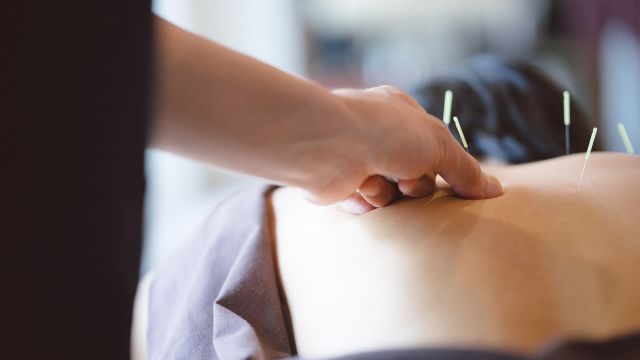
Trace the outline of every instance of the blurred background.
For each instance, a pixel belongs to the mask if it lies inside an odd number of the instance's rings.
[[[606,150],[625,151],[615,126],[623,121],[638,154],[640,147],[640,0],[232,0],[155,0],[154,12],[178,25],[291,73],[308,78],[330,87],[366,87],[390,83],[408,91],[419,83],[445,73],[465,63],[471,56],[489,53],[531,60],[551,74],[557,82],[571,91],[572,95],[593,118]],[[230,193],[260,180],[205,166],[159,151],[148,151],[145,250],[142,267],[143,272],[178,248],[218,202]]]

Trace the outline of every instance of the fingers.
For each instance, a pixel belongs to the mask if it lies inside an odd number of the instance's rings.
[[[395,186],[393,185],[380,175],[375,175],[367,178],[360,187],[358,192],[367,202],[376,207],[382,207],[387,205],[392,202],[397,195],[398,195]]]
[[[392,202],[399,194],[394,185],[381,176],[375,175],[367,178],[361,185],[357,192],[350,195],[339,204],[339,207],[346,211],[357,214],[365,213],[379,207],[385,206]]]
[[[472,199],[480,199],[496,197],[502,194],[502,187],[499,181],[494,177],[483,172],[480,167],[477,161],[470,155],[451,137],[450,140],[442,141],[442,146],[446,147],[439,164],[437,171],[447,182],[452,188],[455,193],[462,197]]]
[[[423,197],[428,195],[432,193],[435,187],[435,173],[429,173],[417,179],[409,180],[399,180],[398,185],[399,191],[403,194],[407,196],[414,197]]]
[[[383,177],[376,175],[368,177],[363,183],[358,190],[343,200],[339,205],[342,210],[356,214],[363,214],[376,208],[383,207],[388,205],[402,194],[412,197],[422,197],[431,194],[435,186],[435,174],[431,173],[423,176],[417,179],[409,180],[402,180],[398,181],[397,187]]]

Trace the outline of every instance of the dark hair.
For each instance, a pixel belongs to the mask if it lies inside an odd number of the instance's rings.
[[[565,133],[563,119],[563,102],[562,89],[550,78],[535,66],[523,61],[509,60],[488,56],[483,56],[474,59],[466,66],[448,76],[435,79],[417,88],[412,94],[428,113],[441,117],[443,110],[444,94],[447,89],[454,93],[452,112],[452,116],[458,116],[471,152],[474,156],[498,158],[508,163],[520,163],[541,160],[565,155]],[[570,104],[571,112],[570,134],[572,151],[581,152],[586,151],[591,133],[591,124],[584,111],[572,100]],[[452,121],[450,126],[454,136],[458,137]],[[595,143],[594,150],[599,149],[599,144]]]

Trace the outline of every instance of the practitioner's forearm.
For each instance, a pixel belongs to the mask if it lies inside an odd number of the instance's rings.
[[[317,186],[317,179],[311,178],[323,173],[323,166],[337,167],[336,161],[349,161],[349,157],[338,153],[344,151],[345,138],[351,136],[352,126],[346,126],[345,121],[351,121],[346,108],[330,91],[318,85],[290,75],[183,30],[157,17],[156,22],[156,86],[155,117],[151,134],[151,146],[167,150],[223,167],[268,178],[285,184],[308,187],[311,180]]]

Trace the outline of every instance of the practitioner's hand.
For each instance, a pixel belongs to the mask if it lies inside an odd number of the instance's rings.
[[[408,95],[390,86],[386,86],[365,90],[342,90],[331,92],[319,85],[291,75],[190,33],[161,19],[156,19],[157,50],[155,115],[150,129],[152,146],[232,170],[269,179],[275,183],[303,188],[314,202],[328,204],[344,201],[344,207],[353,212],[363,212],[390,203],[399,192],[411,196],[425,196],[433,190],[435,174],[441,174],[459,195],[469,198],[485,198],[499,195],[502,191],[498,181],[483,174],[476,161],[459,146],[441,122],[428,114]],[[397,186],[392,186],[385,178],[397,180]]]
[[[350,143],[341,145],[352,150],[349,157],[353,159],[348,169],[336,169],[335,179],[330,178],[321,191],[311,193],[312,200],[323,203],[330,203],[343,198],[339,204],[344,210],[355,213],[363,213],[390,203],[401,194],[413,197],[428,196],[435,188],[435,174],[440,174],[451,186],[454,192],[463,198],[476,199],[490,198],[502,195],[501,183],[494,177],[484,173],[475,159],[464,151],[440,120],[428,114],[412,97],[392,86],[381,86],[365,90],[337,90],[333,93],[339,97],[351,114],[351,123],[356,130],[352,132],[354,137]],[[396,179],[397,185],[387,179]]]

